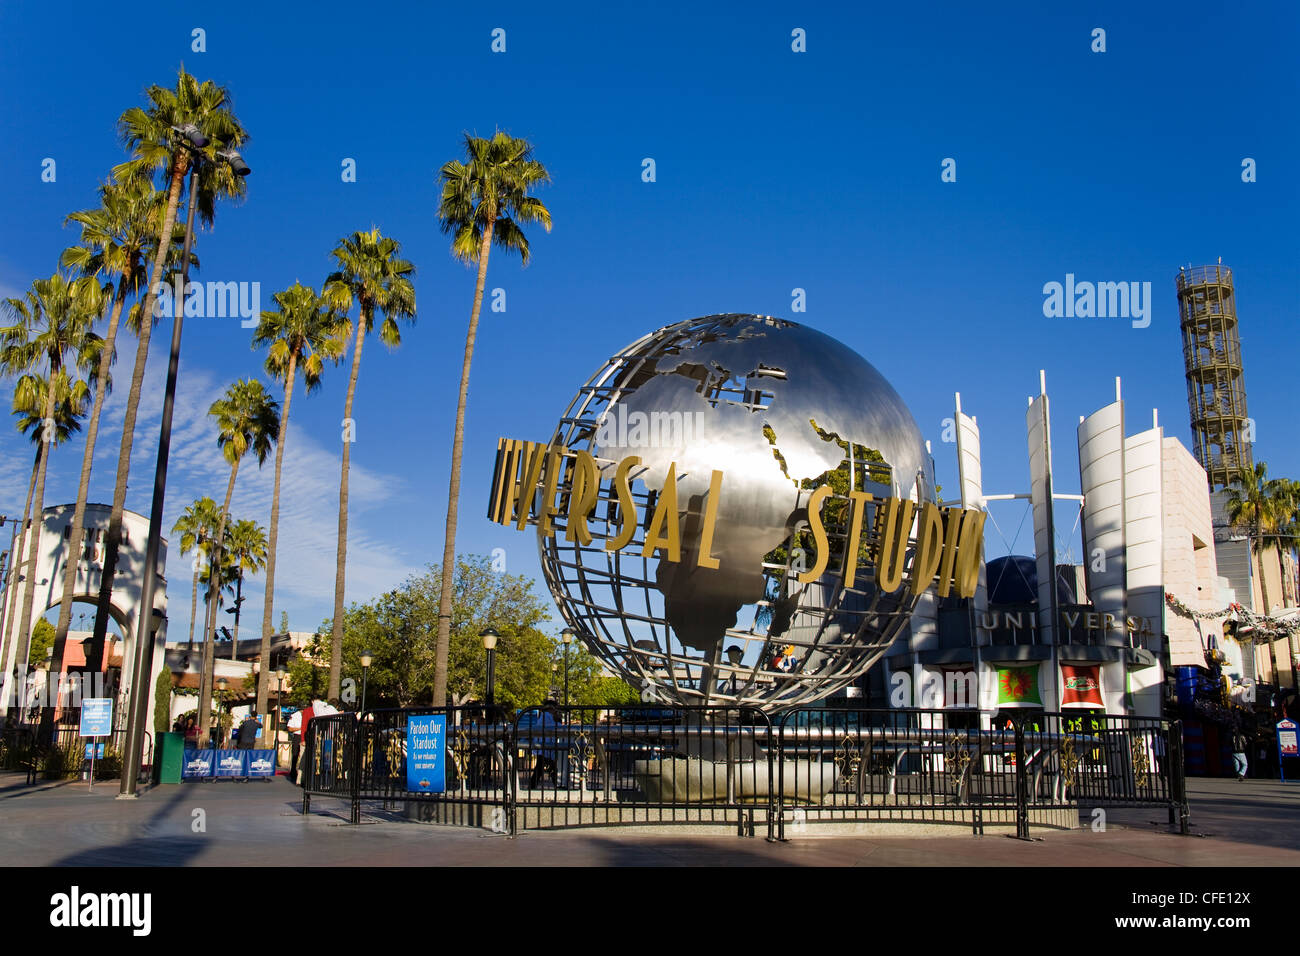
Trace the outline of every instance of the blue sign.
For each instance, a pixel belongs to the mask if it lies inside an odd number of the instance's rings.
[[[407,790],[415,792],[440,793],[445,792],[445,772],[444,755],[446,740],[446,715],[424,715],[420,716],[408,716],[406,741],[407,751]]]
[[[84,749],[84,755],[85,759],[92,759],[92,755],[96,759],[102,759],[104,756],[105,744],[101,742],[96,745],[89,743],[85,744]]]
[[[182,772],[183,779],[206,779],[213,776],[216,750],[208,749],[202,750],[185,750]]]
[[[250,750],[243,752],[247,755],[246,766],[246,776],[253,778],[270,778],[275,776],[275,766],[274,751],[270,749]]]
[[[112,709],[112,698],[107,698],[83,699],[80,714],[80,736],[87,737],[96,737],[107,736],[111,735]]]
[[[216,755],[216,765],[214,776],[218,778],[229,777],[246,777],[246,757],[247,751],[233,750],[219,750]]]
[[[1300,729],[1295,721],[1284,719],[1276,724],[1276,729],[1280,776],[1282,781],[1286,781],[1284,759],[1300,757]]]

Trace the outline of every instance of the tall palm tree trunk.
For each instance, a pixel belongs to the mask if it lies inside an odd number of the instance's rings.
[[[257,694],[257,712],[265,715],[268,704],[270,671],[270,646],[271,642],[279,510],[282,467],[292,396],[295,382],[297,353],[291,351],[277,441],[265,579],[265,589],[260,656],[261,666],[259,670]],[[263,721],[263,738],[259,741],[259,747],[265,748],[265,737],[270,721]]]
[[[4,618],[5,626],[4,631],[3,652],[0,656],[0,664],[4,667],[2,689],[3,710],[6,711],[12,699],[13,671],[17,664],[16,615],[18,606],[17,597],[23,577],[19,572],[21,568],[21,556],[27,543],[28,529],[27,525],[30,514],[38,469],[46,444],[40,442],[35,453],[20,531],[9,558],[9,582],[6,592],[8,607]],[[12,667],[10,661],[11,654],[14,658]]]
[[[197,610],[197,587],[199,579],[199,572],[196,559],[195,569],[193,573],[191,609],[189,640],[191,646],[194,642],[195,620]]]
[[[92,654],[101,660],[107,631],[111,597],[117,565],[135,425],[147,359],[153,321],[152,313],[159,279],[169,250],[185,174],[189,165],[188,155],[182,149],[174,159],[167,205],[164,211],[158,239],[158,245],[151,267],[148,286],[141,307],[138,345],[123,423],[113,503],[105,543],[105,551],[92,640]],[[142,609],[141,613],[150,614],[153,609]]]
[[[19,648],[29,646],[32,626],[32,616],[35,593],[35,573],[43,520],[43,496],[53,435],[43,441],[47,448],[39,463],[33,501],[29,539],[25,586],[23,594],[22,614],[19,620],[18,643]],[[39,734],[40,741],[47,741],[53,729],[55,697],[47,700],[47,706],[43,708]],[[43,417],[43,421],[48,424],[53,420],[54,407],[56,368],[52,362]],[[57,686],[58,676],[63,672],[57,647],[47,677],[47,693]]]
[[[470,323],[467,333],[454,432],[443,559],[436,648],[433,705],[440,707],[446,705],[447,668],[449,655],[453,584],[455,567],[455,542],[457,526],[465,410],[473,354],[485,283],[494,219],[489,217],[482,239],[477,279]]]
[[[220,601],[220,588],[221,544],[239,467],[238,459],[232,466],[225,497],[209,558],[209,594],[204,633],[203,675],[201,679],[198,712],[201,727],[206,725],[210,712],[215,664],[215,620]]]
[[[331,657],[328,696],[331,701],[340,696],[342,649],[348,509],[350,450],[351,441],[346,436],[343,444],[339,504],[338,533],[334,612],[332,626]],[[369,306],[362,301],[357,326],[354,355],[346,398],[344,420],[351,421],[352,407],[358,376]]]
[[[119,280],[113,303],[97,372],[92,410],[88,425],[79,486],[67,551],[68,555],[55,639],[55,655],[61,660],[70,624],[72,599],[75,588],[81,551],[88,492],[99,421],[113,359],[115,338],[126,295],[126,277]],[[102,645],[96,645],[93,641],[86,659],[86,670],[91,673],[97,673],[102,667]]]

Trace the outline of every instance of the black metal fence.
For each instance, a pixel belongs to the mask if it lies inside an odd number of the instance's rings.
[[[81,737],[79,723],[62,721],[52,728],[48,743],[41,743],[39,723],[10,724],[0,731],[0,770],[21,770],[27,772],[30,779],[71,779],[88,774],[90,766],[87,749],[92,743],[97,746],[94,767],[95,779],[111,779],[120,777],[127,730],[124,726],[116,728],[110,736],[92,739]],[[144,734],[140,779],[145,780],[153,761],[152,734]]]
[[[1050,713],[1005,720],[1001,728],[979,729],[972,712],[930,710],[802,709],[774,716],[746,707],[528,708],[511,719],[487,720],[479,707],[366,711],[312,720],[303,759],[304,813],[315,795],[349,801],[351,822],[359,822],[363,803],[375,801],[420,820],[483,827],[501,832],[594,825],[712,824],[752,836],[761,828],[769,839],[783,839],[828,822],[962,824],[981,834],[986,825],[1014,825],[1019,836],[1027,836],[1030,825],[1076,826],[1081,812],[1123,807],[1165,807],[1170,821],[1187,831],[1180,725],[1159,719]],[[407,789],[407,719],[437,714],[446,716],[443,788],[435,793]]]

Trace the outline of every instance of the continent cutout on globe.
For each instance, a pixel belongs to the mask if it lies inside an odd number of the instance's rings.
[[[674,434],[668,429],[650,430],[649,441],[631,434],[592,449],[598,458],[615,460],[638,454],[646,469],[640,479],[658,493],[670,463],[676,462],[678,505],[684,515],[681,562],[658,561],[656,583],[664,599],[666,619],[682,644],[712,657],[744,607],[769,597],[763,558],[788,541],[806,510],[801,504],[800,484],[840,467],[846,452],[836,439],[875,449],[892,473],[890,486],[876,485],[877,494],[909,496],[925,463],[920,432],[898,394],[868,362],[830,337],[794,323],[753,316],[724,316],[715,331],[653,360],[649,376],[643,366],[635,389],[625,390],[606,415],[642,415],[683,424]],[[717,569],[696,567],[698,530],[714,468],[724,472],[711,553],[720,561]],[[776,636],[790,616],[773,614],[770,636]],[[744,392],[718,391],[723,386]]]

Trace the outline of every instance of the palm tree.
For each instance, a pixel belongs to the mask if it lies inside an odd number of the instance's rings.
[[[212,538],[219,520],[219,512],[214,500],[205,496],[192,503],[178,519],[172,529],[172,534],[179,534],[180,555],[194,553],[189,643],[193,645],[197,606],[197,591],[201,567],[205,567]]]
[[[218,428],[217,442],[231,470],[223,505],[220,511],[209,562],[209,591],[219,592],[226,524],[240,464],[245,454],[251,450],[261,466],[270,451],[279,427],[278,407],[261,382],[249,379],[236,381],[209,409],[209,415],[216,421]],[[204,633],[204,668],[200,683],[198,714],[207,714],[211,699],[215,621],[218,601],[212,600],[207,612]]]
[[[1249,538],[1251,551],[1260,567],[1259,577],[1263,607],[1258,612],[1266,618],[1271,610],[1266,576],[1261,557],[1270,549],[1281,546],[1282,538],[1294,520],[1296,506],[1290,482],[1285,479],[1268,479],[1266,462],[1258,461],[1252,470],[1243,469],[1230,483],[1226,500],[1226,513],[1231,527],[1245,530]],[[1271,639],[1268,643],[1272,672],[1276,681],[1277,672],[1274,644]],[[1293,635],[1290,639],[1292,660],[1296,657],[1295,639]]]
[[[265,596],[263,605],[261,660],[269,662],[278,538],[279,506],[283,460],[292,398],[297,375],[301,371],[307,395],[319,388],[325,360],[337,363],[345,352],[349,331],[348,322],[326,307],[313,289],[297,283],[272,297],[279,311],[264,311],[253,339],[253,347],[269,346],[265,367],[271,376],[283,384],[284,393],[277,444],[265,576]],[[265,714],[269,693],[270,667],[262,666],[258,675],[257,713]]]
[[[254,521],[245,519],[235,522],[228,530],[224,550],[235,577],[235,615],[231,654],[231,661],[236,659],[240,614],[243,600],[242,583],[246,573],[255,574],[267,566],[267,542],[265,530]],[[269,646],[263,652],[269,654]],[[261,657],[264,662],[270,657]]]
[[[355,346],[344,411],[345,430],[352,425],[352,408],[359,372],[364,336],[372,330],[376,317],[383,315],[378,334],[381,342],[393,349],[401,344],[397,319],[415,321],[414,265],[400,258],[400,243],[381,235],[376,227],[369,232],[356,232],[341,239],[333,253],[339,268],[328,276],[322,295],[329,308],[341,315],[347,315],[355,299],[359,309],[355,330]],[[339,697],[341,673],[350,455],[351,432],[344,431],[342,452],[331,663],[328,695],[332,699]]]
[[[490,251],[494,244],[507,253],[517,252],[526,267],[530,257],[530,245],[520,226],[539,222],[549,233],[551,226],[550,211],[528,191],[551,180],[548,171],[533,158],[532,144],[499,131],[489,140],[465,134],[466,161],[449,161],[440,171],[441,197],[438,212],[442,232],[452,234],[452,255],[470,265],[477,265],[477,278],[465,348],[456,415],[449,486],[435,662],[434,705],[445,705],[450,637],[458,505],[465,411],[470,373]],[[342,614],[341,603],[336,599],[336,629]]]
[[[46,280],[36,280],[23,298],[9,298],[3,308],[15,324],[0,330],[0,368],[8,373],[43,372],[56,384],[61,373],[70,375],[76,370],[87,372],[98,364],[104,341],[91,330],[102,305],[102,291],[93,279],[70,280],[59,273]],[[49,459],[48,452],[39,461],[31,515],[33,532],[29,537],[25,588],[17,638],[21,647],[29,640],[35,589],[35,574],[45,483]],[[45,424],[42,440],[53,441],[56,436],[55,407],[59,386],[46,388],[41,418]],[[65,642],[55,642],[50,673],[61,674]],[[15,395],[15,405],[35,408],[35,394]],[[45,708],[42,719],[42,736],[52,724],[53,708]],[[19,381],[19,388],[34,389],[36,379],[26,374]],[[68,557],[75,564],[75,554]]]
[[[0,664],[4,669],[0,700],[10,700],[9,683],[13,669],[8,664],[15,640],[17,603],[20,557],[28,540],[28,527],[38,470],[47,449],[65,442],[81,428],[80,420],[90,399],[89,385],[83,380],[70,378],[65,369],[55,378],[54,422],[53,441],[46,441],[45,412],[48,380],[36,375],[23,376],[16,384],[13,399],[12,413],[18,420],[16,426],[21,433],[28,435],[36,448],[20,530],[9,560],[9,581],[5,591],[7,607],[4,612],[4,640],[0,640]]]
[[[118,182],[147,183],[158,173],[164,178],[166,196],[144,298],[137,306],[139,321],[137,350],[123,423],[113,504],[107,534],[92,647],[102,648],[107,630],[109,608],[118,558],[134,431],[154,317],[154,305],[170,250],[185,177],[196,153],[205,156],[205,167],[214,168],[209,187],[200,188],[196,210],[204,223],[210,226],[215,212],[207,196],[219,194],[238,198],[244,194],[243,180],[217,159],[218,151],[241,146],[249,137],[231,111],[229,92],[209,81],[200,82],[181,68],[175,90],[155,85],[148,88],[149,107],[130,107],[119,119],[119,132],[134,157],[112,170]],[[207,138],[207,146],[198,148],[187,128]]]
[[[106,302],[112,301],[95,383],[94,400],[88,423],[78,491],[68,545],[68,554],[79,555],[84,531],[84,519],[99,422],[104,400],[111,387],[110,369],[115,359],[115,341],[121,315],[128,294],[137,295],[147,276],[146,258],[157,245],[157,221],[165,206],[165,196],[146,183],[128,184],[110,183],[100,188],[101,206],[73,213],[65,220],[81,227],[81,244],[65,250],[60,260],[63,266],[78,269],[83,276],[100,278],[107,275],[111,281],[104,288]],[[55,640],[64,642],[70,625],[78,562],[71,559],[66,566]],[[96,671],[101,666],[103,645],[92,641],[87,654],[87,670]]]

